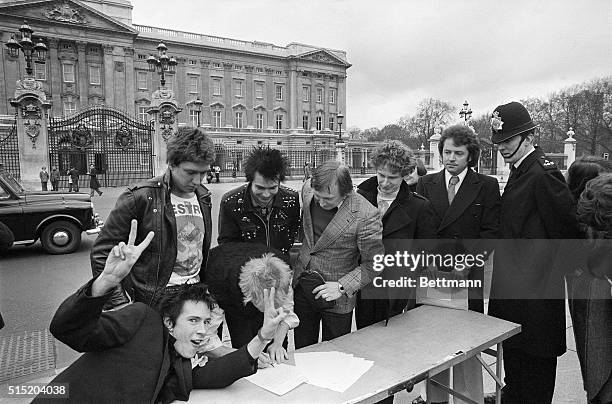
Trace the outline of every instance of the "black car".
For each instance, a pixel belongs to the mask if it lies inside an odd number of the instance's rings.
[[[29,245],[35,243],[39,238],[44,249],[50,254],[65,254],[73,252],[79,247],[81,240],[81,233],[84,231],[90,234],[98,233],[102,224],[95,213],[89,194],[63,193],[51,191],[37,192],[27,192],[0,164],[0,253],[12,245]]]

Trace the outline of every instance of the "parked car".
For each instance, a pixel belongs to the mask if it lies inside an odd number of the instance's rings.
[[[88,194],[53,192],[55,191],[27,192],[15,178],[0,165],[0,224],[5,225],[0,227],[0,252],[12,245],[33,245],[39,238],[44,249],[51,254],[66,254],[74,252],[80,245],[82,232],[89,234],[99,233],[102,224],[94,210],[94,206]]]

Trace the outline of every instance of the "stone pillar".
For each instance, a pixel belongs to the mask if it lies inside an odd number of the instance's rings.
[[[232,75],[233,63],[223,63],[224,71],[224,77],[223,81],[224,85],[223,93],[223,97],[225,108],[225,126],[233,126],[234,121],[232,103],[233,98],[232,87],[233,82]]]
[[[21,179],[26,189],[40,190],[40,182],[39,173],[43,165],[49,168],[48,127],[49,109],[52,103],[47,100],[41,83],[36,81],[32,76],[17,81],[14,98],[10,100],[11,105],[16,108],[17,112],[16,120],[19,150]]]
[[[275,86],[273,78],[274,70],[275,69],[265,68],[266,76],[266,106],[268,114],[267,118],[267,126],[269,130],[275,128],[274,106],[275,100]]]
[[[88,106],[88,88],[90,79],[89,78],[88,66],[86,58],[86,50],[87,42],[78,41],[76,42],[77,50],[77,55],[78,71],[75,67],[75,73],[78,84],[79,107],[82,108]]]
[[[211,123],[211,119],[210,102],[211,99],[210,94],[210,74],[209,70],[210,62],[206,60],[200,60],[201,70],[201,99],[204,103],[203,105],[202,112],[200,118],[200,122],[201,126],[206,126],[210,127]]]
[[[569,169],[570,165],[575,161],[576,155],[576,141],[573,137],[575,133],[571,127],[567,133],[568,137],[564,142],[564,153],[566,157],[566,163],[565,170]]]
[[[253,128],[255,127],[254,100],[254,90],[253,88],[254,84],[253,79],[253,75],[254,65],[245,65],[246,76],[245,91],[245,105],[247,110],[247,114],[246,118],[247,122],[246,127],[249,128]]]
[[[106,105],[111,106],[115,106],[114,77],[114,62],[113,58],[114,46],[110,45],[103,45],[104,61],[104,93],[105,101]]]
[[[154,122],[153,151],[153,168],[155,177],[165,172],[167,155],[166,144],[168,138],[178,130],[178,114],[182,109],[178,107],[173,91],[168,89],[159,89],[152,93],[152,101],[151,105],[147,110]]]
[[[174,90],[176,101],[178,105],[186,105],[188,97],[187,96],[187,59],[180,56],[177,60],[178,64],[176,67],[176,72],[174,75]],[[186,115],[181,113],[180,119],[181,121],[189,124],[189,114],[187,110]]]
[[[330,85],[330,81],[333,77],[327,74],[323,74],[324,86],[323,109],[324,110],[322,120],[323,120],[322,125],[322,130],[328,130],[329,128],[330,104],[329,105]],[[337,114],[338,109],[336,109]]]
[[[294,130],[298,129],[297,108],[297,103],[302,101],[298,94],[297,85],[297,70],[294,62],[290,65],[289,76],[289,92],[286,97],[289,104],[289,115],[288,119],[289,129]]]
[[[442,166],[441,161],[441,157],[438,148],[439,141],[441,137],[441,128],[437,127],[434,131],[434,135],[431,136],[429,140],[430,151],[431,157],[431,161],[430,161],[432,169],[436,171],[440,170]]]
[[[131,114],[137,115],[137,112],[135,102],[135,97],[136,87],[135,80],[134,57],[134,49],[130,47],[124,47],[125,75],[125,88],[126,110]]]
[[[336,141],[335,145],[336,149],[336,160],[344,164],[346,164],[346,155],[345,157],[346,151],[346,143],[343,141]]]
[[[61,93],[62,75],[58,52],[59,41],[56,39],[49,39],[49,61],[50,65],[48,70],[49,76],[47,82],[50,83],[50,89],[53,107],[52,110],[54,116],[62,116],[63,108],[61,98]]]

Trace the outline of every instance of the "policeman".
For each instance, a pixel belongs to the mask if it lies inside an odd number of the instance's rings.
[[[488,314],[493,316],[521,324],[521,333],[505,341],[503,356],[506,385],[503,389],[502,403],[551,403],[554,392],[557,358],[566,351],[565,326],[564,285],[559,256],[559,239],[574,238],[577,234],[577,226],[570,193],[563,176],[559,170],[534,143],[534,134],[536,127],[525,107],[516,101],[496,107],[491,117],[492,143],[497,144],[505,162],[511,165],[511,174],[503,192],[499,235],[502,240],[495,253],[490,302]]]

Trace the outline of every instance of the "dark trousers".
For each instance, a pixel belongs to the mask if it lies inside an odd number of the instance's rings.
[[[79,192],[79,187],[78,182],[72,182],[74,183],[69,183],[69,191],[67,192],[72,192],[74,188],[74,192]]]
[[[244,311],[236,312],[230,309],[225,311],[225,318],[230,336],[232,345],[232,347],[238,349],[247,344],[256,336],[263,323],[263,313],[259,312],[253,305],[251,312],[247,313],[242,312]],[[283,346],[286,350],[289,342],[286,336],[283,342]]]
[[[348,313],[340,314],[319,310],[312,306],[306,298],[302,289],[298,284],[294,291],[294,310],[300,321],[300,325],[294,329],[294,339],[296,349],[317,343],[320,329],[320,325],[322,321],[322,340],[327,341],[351,332],[352,316],[352,311]]]
[[[58,187],[59,181],[51,181],[52,186],[52,190],[54,191],[58,191]]]
[[[47,191],[48,189],[48,183],[46,182],[41,182],[42,191]]]
[[[245,315],[241,313],[236,313],[230,310],[225,310],[225,318],[233,347],[237,349],[243,346],[252,340],[252,338],[256,336],[258,331],[263,324],[263,314],[257,310],[251,315]]]
[[[520,350],[514,349],[504,349],[503,356],[503,360],[505,376],[504,379],[506,385],[503,390],[502,404],[546,404],[552,402],[555,385],[557,360],[557,357],[542,357],[534,356]]]
[[[355,310],[355,316],[357,329],[360,329],[402,313],[415,307],[416,301],[415,299],[364,299],[361,294],[361,292],[358,292]]]
[[[468,310],[484,313],[484,267],[475,267],[468,273],[468,280],[480,280],[480,287],[473,287],[468,288]]]
[[[90,192],[90,197],[93,197],[94,196],[94,192],[97,192],[100,197],[103,193],[99,188],[94,189],[93,187]]]

